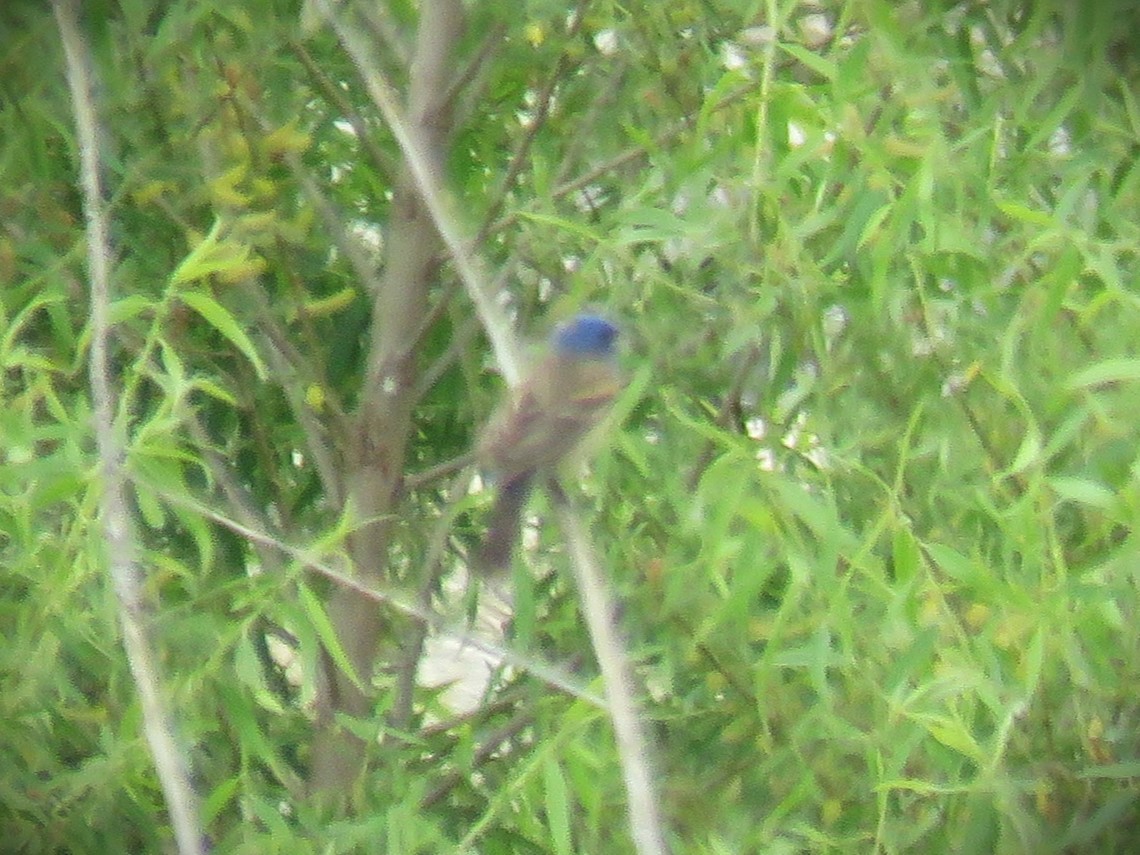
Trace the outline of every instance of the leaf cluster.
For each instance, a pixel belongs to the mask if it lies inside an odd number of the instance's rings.
[[[536,0],[511,12],[493,3],[470,7],[454,107],[460,117],[444,171],[483,259],[509,271],[509,306],[526,330],[590,303],[623,321],[630,384],[606,450],[583,481],[583,500],[611,575],[651,730],[669,837],[675,852],[1123,851],[1136,836],[1138,763],[1137,464],[1140,201],[1137,18],[1123,4],[694,2],[563,6]],[[117,425],[126,441],[153,630],[209,835],[219,851],[626,852],[622,780],[606,715],[583,700],[549,690],[537,663],[568,663],[585,686],[596,670],[550,527],[540,526],[536,575],[519,572],[510,648],[536,665],[496,673],[478,710],[457,715],[439,687],[420,686],[406,726],[386,727],[400,691],[395,654],[378,669],[373,717],[347,721],[369,744],[366,770],[338,806],[306,797],[322,650],[347,667],[310,562],[337,564],[358,521],[344,500],[351,416],[362,398],[400,171],[400,152],[328,29],[302,34],[296,3],[121,2],[91,5],[85,19],[99,80],[114,247]],[[0,637],[0,821],[10,851],[159,851],[170,838],[105,575],[86,371],[89,340],[76,148],[52,17],[32,3],[0,12]],[[390,552],[392,591],[440,607],[443,589],[417,586],[446,517],[446,566],[460,565],[479,528],[478,503],[438,474],[463,456],[500,390],[472,312],[441,253],[415,355],[417,389]],[[383,70],[402,85],[417,21],[416,4],[390,3],[366,19]],[[305,554],[267,548],[218,518],[267,532]]]

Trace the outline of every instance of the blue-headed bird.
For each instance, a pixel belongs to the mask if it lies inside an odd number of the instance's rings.
[[[521,513],[538,474],[553,471],[577,447],[585,435],[603,419],[622,385],[616,357],[617,327],[606,318],[584,312],[559,327],[552,333],[549,352],[539,360],[491,417],[477,444],[476,456],[480,465],[497,481],[497,494],[490,515],[486,536],[475,557],[474,566],[485,573],[508,568],[520,533]]]

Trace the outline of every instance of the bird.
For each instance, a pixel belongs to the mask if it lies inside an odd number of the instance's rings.
[[[487,531],[474,557],[474,567],[484,575],[508,569],[519,537],[522,510],[539,474],[553,472],[606,415],[623,384],[617,362],[618,327],[604,316],[582,312],[552,331],[547,354],[539,359],[493,413],[476,444],[476,461],[495,481],[497,492],[489,517]]]

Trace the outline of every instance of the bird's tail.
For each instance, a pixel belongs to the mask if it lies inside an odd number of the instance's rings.
[[[477,571],[484,574],[491,574],[506,570],[510,565],[521,528],[521,514],[533,484],[534,472],[525,472],[501,484],[491,511],[486,534],[475,555],[474,566]]]

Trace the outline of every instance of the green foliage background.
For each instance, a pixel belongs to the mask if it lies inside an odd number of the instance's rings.
[[[604,307],[627,327],[633,393],[585,488],[645,698],[671,844],[676,852],[1125,852],[1140,834],[1140,640],[1137,627],[1140,370],[1138,18],[1127,3],[716,2],[581,4],[578,30],[562,3],[472,4],[459,68],[491,46],[465,94],[446,174],[488,267],[511,266],[510,294],[527,331],[588,303]],[[291,562],[254,576],[251,544],[194,507],[230,515],[217,480],[219,461],[288,542],[335,554],[351,516],[322,489],[309,448],[315,431],[335,451],[337,417],[359,401],[372,296],[345,260],[345,237],[384,235],[399,152],[329,30],[302,35],[294,2],[88,3],[83,18],[98,71],[115,255],[115,363],[155,638],[210,837],[221,852],[627,852],[621,778],[606,716],[523,675],[506,681],[478,714],[427,726],[439,700],[425,689],[407,734],[377,743],[347,805],[331,808],[305,799],[324,586]],[[170,837],[118,631],[99,524],[86,363],[89,336],[76,144],[53,17],[36,3],[17,3],[0,12],[0,670],[0,824],[11,852],[160,851]],[[412,475],[463,455],[498,391],[470,306],[443,258],[418,359],[430,380],[416,406],[405,468]],[[569,582],[547,575],[521,595],[514,650],[595,673]],[[446,502],[446,479],[415,480],[400,503],[392,585],[410,582]],[[376,44],[376,61],[402,86],[416,4],[385,5],[396,39]],[[286,639],[306,676],[291,686],[266,654],[266,635]],[[475,508],[453,527],[453,562],[479,532]],[[316,186],[346,226],[339,234],[304,187]],[[392,694],[382,662],[376,720]],[[362,118],[365,139],[343,131],[349,110]],[[512,736],[489,755],[481,750],[500,728]]]

